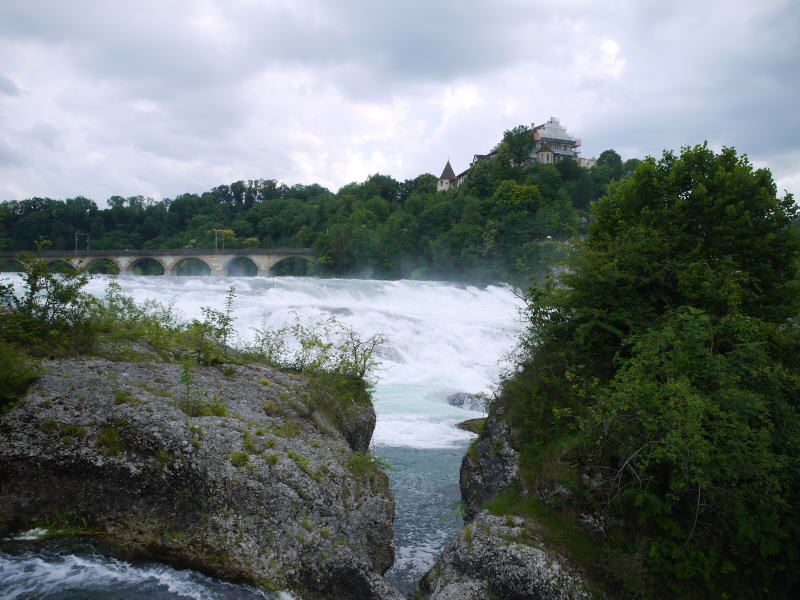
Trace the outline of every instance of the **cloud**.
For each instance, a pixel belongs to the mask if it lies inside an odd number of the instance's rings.
[[[17,85],[10,79],[1,75],[0,76],[0,93],[5,94],[9,96],[19,96],[21,93],[21,91]]]
[[[361,0],[223,1],[141,2],[123,9],[116,3],[86,0],[39,3],[12,0],[0,6],[0,132],[0,197],[88,195],[100,201],[114,194],[164,196],[205,189],[238,179],[275,178],[290,183],[320,183],[334,189],[379,170],[401,179],[440,170],[448,157],[459,172],[474,154],[488,151],[508,128],[559,116],[572,134],[582,138],[587,157],[615,147],[626,159],[708,140],[715,146],[730,145],[773,168],[790,190],[798,191],[800,167],[785,157],[797,156],[800,125],[794,103],[799,94],[800,12],[794,1],[700,0],[690,4],[648,1],[603,5],[585,0],[552,3],[517,0],[378,3]]]

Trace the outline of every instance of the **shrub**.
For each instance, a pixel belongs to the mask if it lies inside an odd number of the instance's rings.
[[[242,451],[238,451],[231,454],[230,458],[230,462],[236,467],[242,467],[246,466],[249,462],[249,456],[246,452]]]
[[[96,444],[103,454],[107,456],[120,455],[124,448],[124,444],[117,430],[113,427],[104,427],[99,430],[97,438]]]
[[[25,352],[0,339],[0,411],[11,406],[16,401],[23,396],[26,390],[31,383],[40,377],[43,372],[39,364],[31,360]]]
[[[224,402],[221,398],[215,397],[209,406],[210,413],[214,416],[227,417],[228,413],[227,408]]]
[[[273,429],[274,434],[285,438],[292,438],[296,437],[300,434],[301,430],[300,425],[295,421],[290,421],[286,420],[278,426]]]
[[[22,292],[17,294],[12,284],[0,284],[0,336],[8,342],[22,344],[31,349],[43,354],[65,353],[71,349],[80,349],[90,346],[96,334],[95,328],[90,326],[92,312],[98,302],[81,291],[88,281],[88,274],[82,269],[52,273],[46,261],[27,255],[20,255],[18,259],[22,266]]]
[[[368,476],[371,478],[377,471],[382,470],[390,469],[391,467],[384,459],[367,454],[356,452],[352,452],[348,459],[348,468],[355,476]]]
[[[140,401],[130,392],[126,390],[116,390],[114,396],[114,400],[115,404],[123,404],[125,403],[136,404]]]

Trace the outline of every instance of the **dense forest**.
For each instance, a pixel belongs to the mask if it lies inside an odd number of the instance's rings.
[[[110,197],[104,209],[85,196],[62,200],[34,198],[0,204],[1,244],[7,250],[34,250],[38,241],[49,240],[52,250],[72,250],[78,248],[105,249],[208,248],[286,247],[314,249],[316,261],[312,268],[319,275],[466,280],[476,282],[507,281],[524,284],[530,275],[542,271],[563,252],[563,241],[586,230],[589,205],[604,194],[610,182],[631,172],[639,160],[624,161],[611,149],[601,155],[597,166],[586,170],[570,159],[551,165],[519,165],[528,154],[533,140],[529,128],[522,126],[506,131],[496,153],[475,165],[462,187],[437,193],[435,176],[427,174],[402,182],[378,173],[363,182],[345,185],[335,194],[317,184],[287,186],[272,180],[240,181],[199,194],[186,194],[158,201],[142,197]],[[297,267],[305,269],[305,261],[298,261]]]

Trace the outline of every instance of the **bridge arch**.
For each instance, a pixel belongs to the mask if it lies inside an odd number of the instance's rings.
[[[4,259],[0,259],[0,272],[19,272],[23,271],[23,267],[22,263],[18,260],[14,258],[6,258]]]
[[[181,258],[175,263],[172,270],[174,275],[179,276],[207,276],[212,274],[212,268],[208,263],[198,257],[189,257]]]
[[[47,262],[47,266],[49,271],[55,273],[73,273],[77,270],[71,263],[64,259],[54,259]]]
[[[121,267],[114,259],[107,257],[102,257],[90,260],[86,266],[86,271],[91,274],[104,274],[115,275],[121,273]]]
[[[226,262],[223,268],[223,274],[230,276],[254,276],[258,275],[258,265],[250,256],[242,255],[236,255]]]
[[[273,276],[302,276],[309,275],[314,262],[311,257],[300,255],[292,255],[283,257],[274,262],[269,269],[269,274]]]
[[[167,274],[168,270],[163,262],[157,258],[150,256],[145,256],[137,258],[131,262],[127,270],[128,273],[136,275],[160,276]]]

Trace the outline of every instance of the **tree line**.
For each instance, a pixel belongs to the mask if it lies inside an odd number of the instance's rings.
[[[589,205],[605,194],[608,184],[632,171],[638,160],[623,162],[614,150],[605,150],[595,168],[581,168],[571,158],[552,165],[519,165],[521,132],[533,139],[525,126],[507,130],[494,155],[475,164],[462,187],[437,193],[435,176],[427,174],[402,181],[376,173],[363,182],[345,185],[335,193],[317,184],[288,186],[273,180],[240,181],[198,194],[183,194],[171,199],[155,200],[141,196],[108,198],[105,209],[83,196],[63,200],[36,198],[0,203],[3,247],[12,250],[34,250],[41,239],[49,240],[53,250],[72,250],[77,248],[102,250],[143,249],[283,247],[312,248],[317,258],[313,272],[322,275],[466,280],[481,283],[496,281],[526,282],[529,275],[545,271],[553,259],[565,253],[561,242],[587,229]]]

